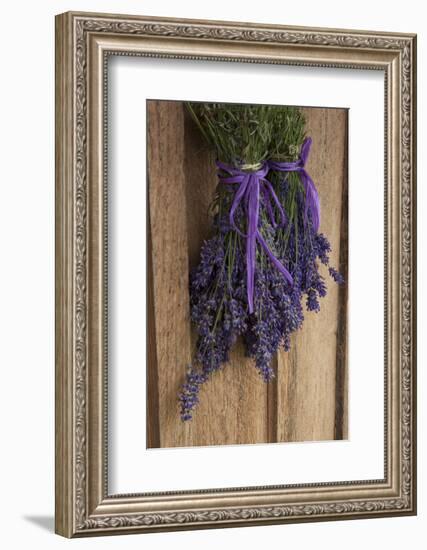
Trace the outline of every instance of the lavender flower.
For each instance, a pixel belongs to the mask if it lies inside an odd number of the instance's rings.
[[[199,401],[198,392],[199,394],[200,387],[206,380],[206,375],[203,374],[196,371],[190,366],[186,376],[186,381],[182,386],[181,391],[179,394],[179,399],[181,407],[181,416],[182,420],[190,420],[192,417],[192,410]]]
[[[276,232],[277,247],[281,252],[281,257],[289,257],[291,272],[294,278],[294,286],[298,287],[301,300],[305,294],[306,310],[316,312],[320,311],[320,304],[319,299],[326,296],[327,290],[324,278],[319,271],[319,262],[327,266],[330,275],[336,283],[342,284],[345,280],[338,271],[329,265],[329,255],[331,248],[329,241],[325,235],[314,230],[310,217],[306,218],[305,213],[305,197],[302,189],[295,180],[291,181],[285,178],[280,178],[276,183],[281,201],[289,205],[290,199],[294,201],[293,210],[294,214],[291,219],[286,232]]]
[[[296,290],[295,285],[289,285],[278,271],[270,263],[264,252],[261,252],[257,268],[255,283],[255,312],[250,318],[248,330],[245,334],[245,343],[248,356],[253,358],[257,369],[260,373],[264,381],[268,382],[274,377],[274,373],[271,362],[282,342],[287,349],[290,343],[289,335],[301,326],[303,317],[299,294]],[[275,246],[275,233],[269,224],[264,220],[263,227],[263,235],[272,250]],[[286,261],[282,260],[284,265],[288,266]]]
[[[245,332],[247,327],[247,311],[245,279],[245,264],[239,235],[230,229],[226,230],[226,223],[218,217],[215,222],[218,233],[202,245],[199,265],[190,273],[190,308],[191,318],[197,333],[195,360],[196,367],[191,367],[179,395],[181,407],[181,419],[190,420],[192,416],[192,411],[199,401],[198,395],[201,385],[206,382],[210,375],[222,367],[229,359],[230,350],[239,336]]]
[[[342,275],[332,267],[331,268],[330,266],[328,270],[330,275],[337,284],[344,284],[344,279]]]

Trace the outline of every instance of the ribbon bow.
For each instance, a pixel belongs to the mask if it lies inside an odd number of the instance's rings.
[[[219,181],[224,184],[235,184],[239,185],[233,200],[229,216],[231,227],[246,239],[247,295],[248,299],[249,313],[254,313],[254,282],[256,258],[256,248],[257,240],[263,248],[273,264],[282,274],[289,284],[293,284],[293,279],[288,271],[274,255],[265,241],[258,228],[260,204],[260,192],[263,193],[265,205],[273,227],[278,227],[272,208],[271,201],[275,204],[279,213],[281,226],[286,223],[286,216],[270,182],[265,177],[269,170],[269,166],[266,162],[258,171],[248,172],[229,166],[218,161],[216,164],[218,168],[228,173],[230,177],[225,177],[219,174]],[[247,215],[247,234],[243,233],[237,226],[234,217],[237,209],[242,202]]]
[[[313,181],[305,169],[305,165],[309,154],[312,142],[312,138],[306,138],[302,144],[299,159],[293,162],[281,162],[269,161],[268,165],[272,170],[284,172],[289,172],[294,171],[299,172],[300,178],[305,190],[306,195],[305,208],[305,220],[307,220],[308,211],[310,211],[313,227],[316,232],[318,231],[320,224],[320,203],[317,190]]]

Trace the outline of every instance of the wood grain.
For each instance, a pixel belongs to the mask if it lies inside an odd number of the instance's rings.
[[[148,143],[152,144],[149,149],[148,160],[148,190],[151,231],[151,264],[154,302],[148,314],[148,323],[154,323],[156,337],[154,341],[150,339],[148,357],[148,378],[153,370],[152,360],[155,353],[157,360],[157,385],[158,396],[152,396],[149,391],[149,399],[158,399],[158,415],[159,435],[156,439],[160,447],[173,440],[174,445],[185,445],[185,430],[176,430],[176,419],[177,415],[176,402],[177,389],[182,381],[182,373],[191,356],[191,339],[189,317],[188,276],[188,245],[185,208],[184,140],[183,109],[179,103],[168,103],[148,102]],[[153,409],[149,404],[148,408],[149,412]],[[150,436],[153,440],[152,430]]]
[[[226,367],[214,375],[201,391],[201,402],[191,423],[181,423],[178,412],[177,393],[194,349],[196,338],[189,319],[188,271],[198,262],[201,243],[211,235],[211,220],[208,209],[217,182],[213,154],[205,147],[198,131],[181,102],[148,101],[148,145],[149,241],[149,265],[148,314],[148,379],[147,402],[148,417],[147,436],[148,447],[163,447],[322,440],[346,437],[346,292],[339,291],[334,283],[328,281],[328,296],[322,300],[320,314],[307,313],[303,329],[293,337],[291,353],[280,352],[275,362],[278,370],[277,380],[269,384],[262,382],[251,361],[244,357],[242,343],[236,346]],[[341,205],[347,201],[347,160],[346,155],[347,113],[344,109],[304,109],[307,117],[307,133],[313,137],[314,142],[308,168],[319,189],[323,213],[321,229],[330,239],[333,249],[330,263],[343,269],[347,263],[347,212]]]

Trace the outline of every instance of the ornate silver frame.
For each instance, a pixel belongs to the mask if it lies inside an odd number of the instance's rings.
[[[416,271],[416,190],[415,185],[416,163],[415,121],[416,105],[416,36],[407,34],[303,28],[209,21],[200,21],[82,13],[66,13],[56,17],[56,410],[56,532],[66,537],[154,531],[416,514],[416,379]],[[106,60],[108,55],[128,55],[269,63],[297,64],[304,66],[362,68],[385,71],[386,251],[386,379],[385,479],[287,486],[123,495],[109,495],[107,490],[105,332],[103,268],[106,257],[104,217],[105,170]]]

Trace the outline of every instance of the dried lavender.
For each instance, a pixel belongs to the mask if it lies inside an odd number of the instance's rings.
[[[229,360],[230,352],[237,339],[242,336],[247,355],[251,357],[263,380],[269,382],[274,376],[271,360],[281,344],[289,351],[291,334],[302,326],[304,318],[302,304],[304,300],[307,310],[317,312],[320,308],[319,298],[326,296],[326,284],[318,269],[319,261],[328,266],[331,277],[338,283],[343,283],[342,276],[329,265],[330,244],[324,235],[318,232],[317,192],[312,181],[303,169],[304,162],[297,156],[304,153],[304,118],[297,108],[248,105],[188,104],[189,109],[205,138],[216,149],[220,181],[213,204],[214,220],[214,235],[201,247],[200,262],[190,275],[190,297],[191,319],[197,331],[196,351],[179,394],[182,421],[190,420],[198,403],[201,386]]]
[[[311,219],[305,217],[305,200],[304,191],[298,182],[290,181],[286,178],[276,180],[276,185],[280,187],[278,194],[285,204],[289,204],[289,197],[292,196],[295,202],[295,206],[291,213],[290,219],[287,228],[276,232],[276,245],[280,251],[279,256],[288,258],[290,271],[294,276],[294,287],[298,287],[301,299],[305,299],[307,311],[320,312],[320,304],[319,299],[325,297],[327,293],[325,280],[319,271],[320,263],[328,267],[328,271],[332,279],[338,284],[344,284],[344,279],[338,271],[329,265],[329,254],[331,250],[331,246],[326,236],[315,230]]]
[[[190,303],[191,319],[198,334],[194,363],[189,369],[186,380],[179,395],[182,420],[191,419],[193,409],[198,402],[198,393],[201,385],[207,380],[209,376],[229,360],[229,353],[236,340],[247,328],[247,309],[244,273],[244,263],[239,235],[230,229],[228,222],[216,215],[215,224],[216,234],[202,245],[200,262],[190,274]]]

